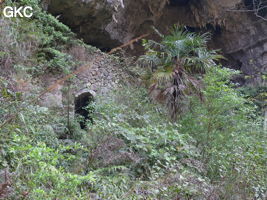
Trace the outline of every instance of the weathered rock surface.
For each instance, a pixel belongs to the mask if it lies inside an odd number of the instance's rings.
[[[152,25],[159,29],[162,33],[167,33],[168,28],[174,24],[179,24],[185,26],[192,31],[211,31],[213,35],[210,46],[217,49],[221,49],[228,59],[227,65],[235,69],[239,69],[246,75],[252,76],[253,83],[263,84],[262,76],[267,72],[267,20],[261,19],[266,17],[267,9],[262,9],[257,17],[254,12],[248,11],[251,8],[253,0],[140,0],[136,1],[132,0],[52,0],[49,6],[49,12],[55,15],[60,15],[59,19],[72,28],[85,42],[97,46],[103,50],[107,50],[116,46],[144,33],[152,32],[151,27]],[[140,45],[135,45],[135,49],[128,50],[135,55],[140,53]]]

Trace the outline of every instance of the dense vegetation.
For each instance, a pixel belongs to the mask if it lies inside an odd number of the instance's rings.
[[[24,19],[1,19],[0,39],[0,87],[0,199],[13,199],[51,200],[60,199],[112,199],[226,199],[265,199],[267,190],[267,136],[263,129],[263,122],[260,110],[252,100],[244,95],[244,91],[230,80],[239,72],[224,68],[214,62],[221,57],[218,53],[207,49],[208,35],[194,34],[175,28],[169,36],[162,36],[162,42],[144,41],[146,54],[139,59],[136,74],[143,79],[141,86],[121,86],[106,96],[96,98],[94,104],[87,107],[92,113],[93,122],[87,121],[87,129],[81,129],[77,120],[72,119],[69,125],[61,110],[44,108],[32,101],[42,89],[34,85],[35,80],[41,80],[42,76],[49,73],[55,75],[71,71],[81,63],[70,55],[67,50],[71,45],[81,45],[89,51],[97,51],[76,39],[69,29],[55,18],[40,9],[36,0],[24,0],[20,4],[32,4],[36,8],[35,18],[30,20]],[[20,84],[31,82],[31,91],[17,92],[14,81],[24,79]],[[6,121],[12,116],[12,120]]]

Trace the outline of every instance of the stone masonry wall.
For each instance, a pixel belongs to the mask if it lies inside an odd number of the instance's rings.
[[[69,100],[72,107],[73,107],[75,97],[82,93],[86,92],[90,92],[94,96],[100,95],[104,95],[114,89],[118,87],[124,83],[129,80],[129,75],[125,71],[122,64],[118,61],[116,57],[110,56],[104,53],[98,51],[91,54],[87,54],[84,60],[81,58],[79,58],[80,61],[84,61],[84,64],[79,67],[86,66],[86,69],[77,74],[75,78],[70,81],[70,83],[66,81],[63,85],[59,85],[55,90],[44,95],[41,102],[41,105],[47,107],[54,107],[61,108],[65,107],[68,103]],[[47,85],[51,85],[57,81],[58,77],[51,76],[46,78]],[[69,89],[67,89],[69,83],[70,85]],[[78,57],[82,55],[77,55]]]

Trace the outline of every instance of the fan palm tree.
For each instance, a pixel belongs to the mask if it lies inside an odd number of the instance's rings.
[[[181,112],[182,104],[183,101],[188,95],[197,94],[201,97],[200,77],[210,67],[214,66],[216,60],[223,58],[221,55],[217,54],[217,51],[207,49],[207,42],[210,38],[209,33],[202,34],[198,34],[185,31],[175,26],[169,36],[164,36],[157,31],[162,40],[158,42],[151,40],[144,40],[143,45],[147,53],[139,58],[138,62],[145,66],[148,66],[148,74],[150,86],[150,94],[156,99],[165,103],[169,109],[170,113],[172,119],[176,119],[177,114]]]

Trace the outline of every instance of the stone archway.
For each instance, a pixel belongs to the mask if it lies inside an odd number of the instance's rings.
[[[87,106],[91,104],[94,100],[94,95],[88,91],[85,91],[75,96],[75,102],[74,100],[75,108],[75,115],[78,115],[83,117],[83,119],[84,120],[80,121],[80,125],[82,129],[86,128],[86,121],[88,121],[88,120],[92,122],[93,121],[92,116],[89,115],[92,114],[90,110],[86,109]]]

